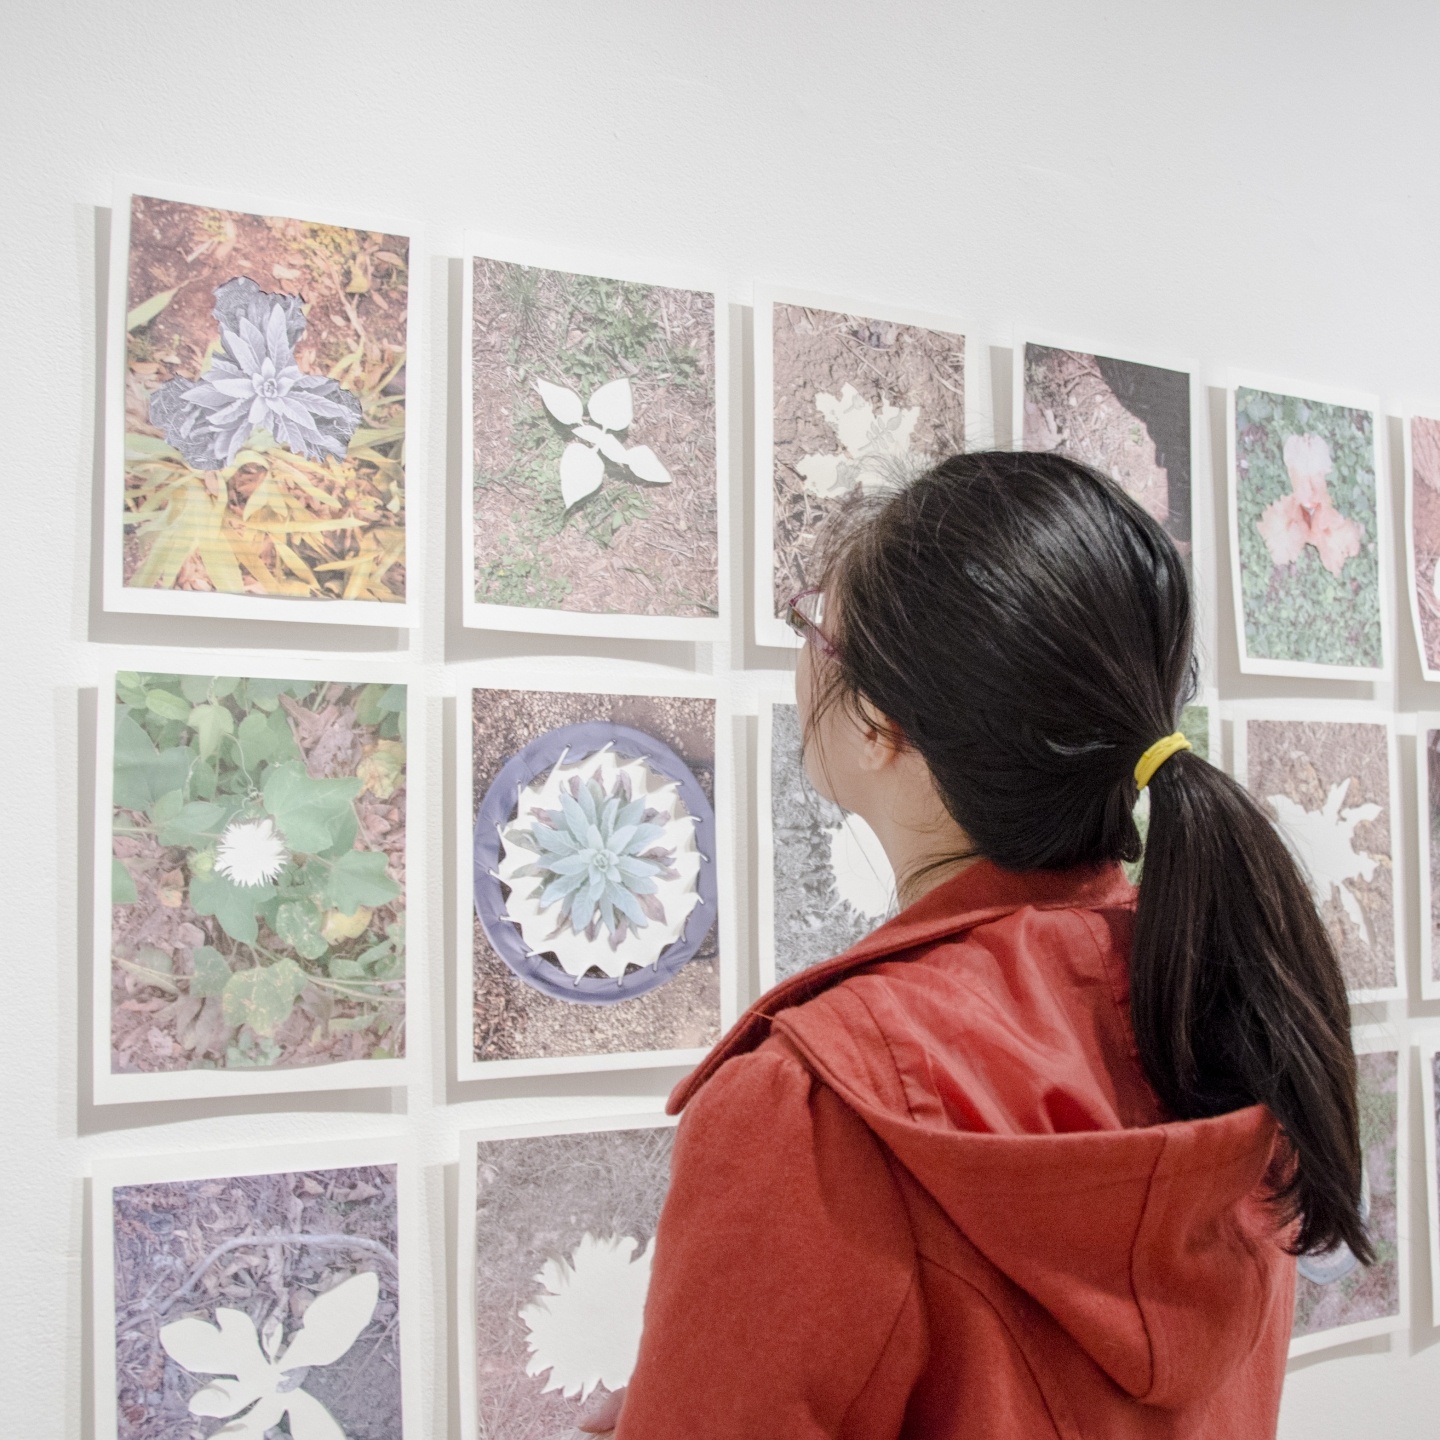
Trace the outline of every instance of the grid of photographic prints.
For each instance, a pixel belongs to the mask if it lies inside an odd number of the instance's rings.
[[[95,1358],[98,1434],[122,1440],[192,1440],[198,1436],[323,1436],[333,1440],[395,1440],[415,1432],[414,1344],[407,1343],[412,1181],[392,1142],[330,1143],[305,1148],[117,1160],[96,1166],[94,1225],[97,1285]]]
[[[461,1244],[458,1284],[462,1311],[461,1378],[464,1440],[497,1440],[570,1434],[585,1403],[626,1386],[637,1357],[656,1226],[668,1184],[674,1123],[655,1116],[632,1115],[477,1132],[461,1138]]]
[[[1342,705],[1275,702],[1273,706],[1235,708],[1236,775],[1261,805],[1300,862],[1337,951],[1352,1000],[1403,998],[1405,975],[1400,952],[1401,872],[1397,862],[1394,810],[1399,795],[1397,749],[1392,721],[1381,713]]]
[[[469,423],[467,508],[473,519],[468,623],[516,629],[670,638],[710,638],[717,631],[720,602],[719,406],[723,356],[717,348],[715,293],[496,259],[477,240],[466,261]]]
[[[844,952],[898,912],[897,879],[870,825],[834,804],[807,761],[784,604],[816,582],[827,531],[966,442],[991,388],[1010,372],[1013,446],[1080,459],[1115,481],[1161,524],[1185,557],[1198,596],[1201,691],[1179,721],[1197,754],[1233,768],[1301,862],[1355,1001],[1388,1023],[1357,1027],[1364,1207],[1378,1262],[1364,1268],[1347,1249],[1300,1259],[1292,1354],[1393,1331],[1407,1323],[1407,1051],[1415,1039],[1422,1071],[1432,1286],[1440,1298],[1439,1033],[1407,1038],[1402,757],[1412,717],[1395,714],[1384,411],[1373,397],[1244,375],[1229,376],[1224,461],[1236,652],[1212,635],[1219,535],[1198,365],[1033,333],[989,349],[944,317],[758,285],[754,318],[755,517],[731,566],[730,309],[695,273],[468,235],[462,264],[460,632],[438,684],[417,649],[385,659],[337,629],[299,631],[284,655],[238,651],[264,629],[225,631],[230,620],[417,626],[422,527],[440,500],[422,450],[424,269],[412,226],[284,204],[126,183],[110,231],[101,601],[107,610],[209,621],[198,653],[140,628],[97,663],[93,888],[88,1088],[93,1104],[200,1101],[199,1119],[239,1097],[401,1087],[424,1056],[423,917],[448,882],[459,957],[449,995],[454,1083],[465,1098],[557,1102],[549,1119],[459,1135],[458,1370],[464,1440],[568,1434],[586,1400],[624,1387],[633,1364],[675,1130],[656,1110],[669,1076],[554,1078],[693,1066],[736,1016],[748,944],[735,889],[753,853],[760,991]],[[402,1141],[326,1139],[310,1145],[96,1162],[93,1192],[95,1434],[113,1440],[204,1440],[212,1435],[387,1440],[420,1433],[415,1367],[413,1163]],[[1425,680],[1440,681],[1440,418],[1403,418],[1409,610]],[[1422,998],[1440,998],[1440,707],[1416,718]],[[440,877],[422,853],[431,805],[444,808],[424,750],[443,703],[453,734],[454,869]],[[1221,699],[1236,672],[1286,678],[1284,700]],[[633,1114],[593,1116],[608,1089],[632,1095]],[[738,606],[729,585],[745,561],[754,584]],[[1321,699],[1316,680],[1358,698]]]
[[[719,1038],[730,988],[721,913],[725,785],[719,774],[717,707],[714,695],[609,668],[596,674],[605,690],[576,691],[573,669],[554,689],[482,684],[462,693],[464,725],[457,728],[472,789],[458,838],[463,932],[472,936],[471,967],[462,981],[458,1012],[467,1075],[690,1063]]]
[[[1362,1210],[1375,1252],[1375,1264],[1363,1267],[1343,1242],[1333,1251],[1300,1257],[1297,1263],[1295,1314],[1290,1353],[1295,1355],[1404,1327],[1408,1280],[1408,1226],[1406,1208],[1408,1132],[1405,1101],[1408,1089],[1392,1030],[1387,1027],[1358,1027],[1355,1034],[1362,1168]]]
[[[768,500],[763,486],[757,490],[755,632],[759,644],[791,646],[795,643],[782,618],[787,600],[813,584],[817,544],[830,517],[940,458],[966,448],[966,338],[952,322],[861,304],[757,287],[756,338],[756,476],[771,476]]]
[[[111,608],[181,614],[408,625],[407,415],[411,405],[412,287],[410,239],[384,230],[128,192],[117,200],[112,262],[112,350],[106,527],[107,603]]]
[[[387,680],[323,679],[313,668],[310,679],[119,670],[105,682],[100,771],[110,803],[97,813],[97,940],[95,971],[95,1089],[100,1101],[390,1084],[403,1079],[406,1042],[407,687]]]

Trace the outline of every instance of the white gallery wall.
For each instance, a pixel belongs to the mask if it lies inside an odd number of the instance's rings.
[[[736,396],[749,380],[749,290],[759,280],[964,318],[993,379],[998,440],[1008,443],[1009,337],[1023,326],[1196,359],[1213,388],[1232,366],[1379,394],[1385,411],[1440,403],[1440,9],[1424,0],[1366,3],[926,3],[486,3],[76,3],[23,6],[6,6],[0,113],[0,550],[4,558],[3,1005],[0,1009],[0,1227],[5,1283],[0,1319],[0,1429],[37,1440],[88,1436],[92,1414],[87,1175],[96,1157],[406,1132],[422,1158],[428,1293],[421,1311],[424,1435],[458,1434],[452,1331],[457,1133],[484,1124],[654,1106],[678,1071],[457,1083],[446,996],[455,970],[450,809],[431,805],[415,870],[414,1045],[422,1068],[409,1089],[96,1107],[90,1101],[88,1000],[96,680],[118,645],[388,653],[422,690],[430,753],[449,754],[457,664],[490,656],[581,653],[717,671],[783,669],[787,654],[749,644],[748,576],[734,547],[728,644],[579,640],[466,630],[460,625],[460,266],[465,228],[709,270],[727,287]],[[429,247],[431,410],[418,416],[429,462],[411,484],[433,507],[417,632],[103,614],[97,580],[100,330],[112,185],[116,173],[410,218]],[[1293,1362],[1280,1433],[1319,1437],[1433,1434],[1440,1370],[1424,1235],[1411,1253],[1410,1330]],[[1214,664],[1223,699],[1372,697],[1370,685],[1239,676],[1229,594],[1217,596]],[[1399,680],[1373,696],[1405,713],[1440,709],[1440,686],[1423,682],[1397,578]],[[728,484],[736,532],[749,535],[748,407],[735,405]],[[1404,811],[1410,991],[1419,994],[1413,792]],[[1411,1027],[1440,1009],[1416,1000],[1369,1007],[1356,1018]],[[747,999],[757,976],[753,905],[740,934]],[[1211,388],[1209,451],[1223,464],[1223,394]],[[1418,1161],[1409,1176],[1412,1227],[1423,1232],[1425,1194]],[[1413,1155],[1421,1155],[1417,1073],[1408,1053]],[[738,845],[753,889],[753,815]],[[755,723],[735,726],[742,761],[754,753]],[[1414,791],[1414,739],[1403,737],[1402,775]]]

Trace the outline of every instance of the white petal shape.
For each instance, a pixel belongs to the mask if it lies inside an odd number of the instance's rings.
[[[567,510],[599,488],[604,477],[604,466],[599,453],[591,447],[576,442],[566,446],[560,462],[560,472],[562,496]]]
[[[638,1260],[633,1258],[639,1242],[631,1237],[613,1237],[603,1242],[586,1233],[564,1268],[548,1262],[537,1281],[547,1292],[518,1313],[530,1332],[526,1340],[532,1353],[526,1372],[532,1375],[551,1372],[544,1390],[559,1390],[567,1397],[586,1397],[600,1384],[613,1391],[627,1384],[637,1359],[654,1242]]]
[[[284,1415],[286,1408],[285,1397],[266,1396],[244,1415],[232,1420],[212,1434],[211,1440],[260,1440],[264,1440],[268,1431],[278,1424]]]
[[[286,1396],[290,1434],[294,1440],[347,1440],[344,1431],[325,1406],[318,1400],[303,1390],[297,1390]]]
[[[798,462],[796,467],[803,480],[806,491],[821,498],[830,498],[844,494],[853,486],[853,479],[848,484],[843,481],[840,473],[843,457],[840,453],[826,455],[807,455]],[[853,462],[846,461],[847,468],[853,469]]]
[[[625,454],[625,463],[637,479],[652,484],[671,484],[671,477],[667,469],[649,446],[641,445],[629,449]]]
[[[895,886],[893,870],[875,832],[861,816],[852,813],[845,816],[840,825],[829,831],[829,858],[832,872],[839,896],[858,913],[868,919],[878,920],[890,914],[895,902]]]
[[[588,423],[576,425],[573,432],[575,438],[592,446],[599,446],[607,437],[607,432],[596,426]]]
[[[535,384],[547,411],[562,424],[571,425],[577,424],[583,419],[584,407],[579,395],[568,388],[537,379]]]
[[[595,422],[608,431],[625,430],[633,421],[633,399],[629,380],[622,377],[601,387],[591,396],[588,406],[589,414]]]
[[[627,461],[627,454],[625,446],[616,436],[605,432],[601,432],[598,447],[602,455],[616,465],[625,465]]]
[[[216,1312],[217,1325],[195,1318],[183,1319],[160,1327],[159,1336],[162,1346],[170,1356],[192,1373],[230,1375],[243,1379],[253,1376],[257,1381],[268,1371],[268,1364],[261,1350],[255,1326],[246,1313],[228,1307],[220,1307]]]
[[[1372,944],[1369,924],[1358,899],[1348,886],[1353,879],[1372,880],[1379,862],[1375,856],[1355,850],[1354,829],[1359,823],[1373,821],[1381,815],[1381,807],[1372,802],[1341,810],[1351,782],[1347,777],[1332,786],[1322,809],[1310,813],[1285,794],[1267,797],[1278,819],[1280,831],[1306,874],[1317,904],[1325,904],[1335,894],[1366,945]]]
[[[262,1392],[255,1384],[242,1382],[229,1378],[216,1378],[193,1395],[189,1403],[190,1414],[208,1417],[230,1417],[243,1410],[260,1396]]]
[[[379,1278],[375,1272],[366,1272],[355,1276],[317,1297],[306,1310],[301,1330],[296,1335],[277,1366],[281,1371],[331,1364],[349,1350],[371,1319],[379,1294]]]

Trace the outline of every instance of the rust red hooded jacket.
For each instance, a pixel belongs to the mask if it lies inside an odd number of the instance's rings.
[[[935,889],[844,955],[786,981],[760,999],[670,1100],[681,1111],[670,1192],[659,1223],[640,1354],[617,1430],[617,1440],[821,1440],[994,1440],[998,1437],[1198,1437],[1237,1440],[1273,1436],[1293,1312],[1294,1267],[1262,1199],[1277,1128],[1260,1106],[1205,1121],[1165,1123],[1141,1069],[1129,1024],[1127,966],[1135,894],[1118,867],[1019,877],[980,861]]]

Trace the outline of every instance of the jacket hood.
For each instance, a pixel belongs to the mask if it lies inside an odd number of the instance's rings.
[[[1132,1091],[1076,1061],[1074,1016],[1055,1009],[1054,992],[1080,994],[1084,1016],[1126,1016],[1124,970],[1134,893],[1117,868],[1018,877],[981,861],[928,894],[844,955],[769,991],[670,1099],[675,1112],[724,1060],[775,1033],[858,1114],[969,1243],[1049,1314],[1117,1385],[1137,1400],[1162,1408],[1182,1405],[1214,1392],[1258,1344],[1271,1307],[1279,1236],[1262,1197],[1278,1129],[1263,1106],[1195,1122],[1137,1123],[1139,1073],[1126,1018],[1114,1019]],[[1073,953],[1088,970],[1078,976],[1052,970]],[[926,1028],[926,1015],[946,1017],[945,1044]],[[1011,1096],[997,1113],[987,1096]],[[1148,1119],[1160,1120],[1147,1086]]]

